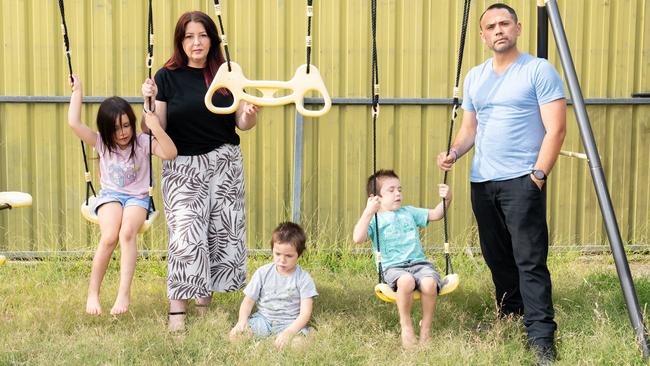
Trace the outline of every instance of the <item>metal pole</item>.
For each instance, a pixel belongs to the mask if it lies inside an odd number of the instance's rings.
[[[414,106],[429,106],[442,105],[449,106],[453,105],[453,98],[382,98],[382,105]],[[634,93],[631,98],[590,98],[585,100],[585,104],[590,105],[650,105],[650,93]],[[69,104],[70,100],[70,96],[16,96],[0,95],[0,104],[5,103],[40,103]],[[364,98],[333,97],[331,100],[333,105],[345,106],[350,105],[371,105],[373,102],[366,97]],[[83,103],[88,103],[99,104],[109,97],[106,96],[88,96],[83,98]],[[304,98],[304,105],[323,105],[324,103],[322,98]],[[131,104],[143,104],[143,97],[125,96],[124,99]],[[572,100],[567,100],[567,104],[572,104]]]
[[[648,347],[647,334],[643,321],[629,267],[626,257],[614,211],[589,120],[564,29],[558,8],[556,0],[545,0],[549,18],[571,96],[574,102],[574,108],[583,144],[587,155],[593,182],[599,202],[617,271],[631,323],[634,329],[636,340],[642,350],[643,356],[646,360],[650,355],[650,351]]]
[[[538,22],[537,43],[537,57],[547,59],[548,57],[548,16],[545,7],[544,0],[537,0],[537,18]]]
[[[293,173],[292,196],[292,222],[300,225],[301,195],[302,172],[303,158],[303,130],[304,118],[300,113],[296,112],[295,117],[294,155],[293,160]]]

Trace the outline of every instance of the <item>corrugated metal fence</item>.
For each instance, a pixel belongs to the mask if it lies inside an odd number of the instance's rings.
[[[82,220],[79,209],[84,193],[83,167],[79,142],[67,126],[67,66],[63,52],[57,0],[0,0],[0,41],[0,191],[11,190],[30,192],[35,200],[31,208],[0,212],[0,251],[58,251],[94,247],[98,229]],[[624,100],[636,92],[650,92],[650,5],[644,0],[560,0],[562,15],[585,98],[599,101],[588,108],[624,240],[631,243],[648,243],[650,196],[650,105],[640,99]],[[372,168],[372,148],[369,106],[336,104],[326,117],[305,120],[302,208],[302,221],[320,247],[345,245],[365,203],[364,183]],[[451,97],[463,1],[449,0],[379,0],[378,5],[378,49],[382,98],[447,98]],[[72,49],[73,67],[84,82],[86,96],[138,96],[145,75],[147,1],[116,0],[66,0],[66,13]],[[290,80],[297,66],[305,62],[306,1],[298,0],[222,0],[232,55],[250,79]],[[290,217],[294,121],[294,107],[264,108],[255,129],[241,133],[246,172],[249,246],[263,248],[274,225]],[[450,110],[446,104],[384,104],[379,118],[378,167],[396,169],[401,176],[407,203],[431,207],[437,204],[436,185],[443,178],[433,159],[444,148]],[[313,63],[319,68],[333,98],[364,98],[370,94],[370,0],[315,0]],[[602,244],[606,240],[586,161],[561,157],[551,176],[549,190],[550,234],[555,244]],[[173,28],[180,13],[199,8],[214,17],[212,1],[154,0],[155,64],[156,69],[170,56]],[[463,159],[450,177],[456,196],[449,216],[453,246],[477,245],[468,192],[469,159]],[[473,1],[463,74],[489,56],[478,35],[478,17],[489,1]],[[536,0],[510,2],[518,11],[523,27],[519,48],[534,54],[536,31]],[[164,218],[139,241],[142,249],[164,249],[167,243]],[[581,151],[581,143],[572,110],[565,150]],[[442,241],[441,225],[433,224],[425,232],[427,245],[436,246]],[[86,103],[83,110],[84,121],[93,126],[98,104]],[[549,59],[560,70],[559,61],[551,38]],[[155,160],[155,174],[159,178],[160,162]],[[158,207],[163,205],[156,192]]]

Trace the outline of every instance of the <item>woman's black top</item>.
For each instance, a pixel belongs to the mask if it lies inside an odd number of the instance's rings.
[[[203,69],[187,67],[174,70],[162,68],[155,74],[155,81],[158,88],[158,93],[156,99],[167,103],[167,122],[166,131],[177,147],[178,155],[199,155],[207,153],[225,144],[239,145],[240,139],[235,130],[235,113],[222,115],[209,112],[204,103],[204,97],[208,88],[204,76]],[[232,105],[233,100],[232,96],[216,92],[213,96],[213,104],[218,107],[226,107]]]

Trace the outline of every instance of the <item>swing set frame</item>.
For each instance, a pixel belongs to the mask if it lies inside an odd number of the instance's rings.
[[[577,157],[586,158],[603,218],[628,312],[635,335],[635,339],[642,351],[644,358],[648,359],[650,352],[647,336],[647,330],[644,324],[629,266],[627,260],[615,214],[595,141],[571,54],[566,35],[556,0],[537,0],[538,12],[538,56],[547,57],[548,44],[546,40],[548,33],[548,25],[550,21],[563,70],[571,96],[575,113],[584,147],[585,153]],[[70,61],[67,34],[64,20],[64,40],[71,74],[72,70]],[[375,119],[378,112],[378,87],[377,90],[377,103],[373,100],[373,115]],[[93,190],[91,182],[87,181],[87,190]],[[295,221],[299,216],[294,211],[293,216]],[[64,0],[59,0],[61,5]],[[86,163],[86,174],[88,172]],[[85,151],[83,147],[85,160]]]

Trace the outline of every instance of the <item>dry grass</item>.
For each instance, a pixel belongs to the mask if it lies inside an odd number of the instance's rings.
[[[499,321],[495,319],[490,275],[480,258],[455,257],[454,264],[461,277],[461,287],[454,293],[440,299],[434,325],[435,342],[427,348],[406,352],[400,348],[398,319],[395,307],[377,300],[372,292],[376,277],[371,259],[342,252],[310,253],[300,261],[314,277],[320,294],[315,306],[314,323],[319,330],[304,349],[276,352],[270,339],[248,341],[232,344],[227,341],[227,332],[235,321],[241,293],[216,295],[208,315],[202,319],[189,314],[187,331],[179,336],[166,333],[165,261],[139,260],[133,288],[133,303],[129,314],[118,319],[107,315],[95,318],[83,314],[90,262],[54,260],[39,262],[12,262],[0,268],[0,364],[46,364],[50,365],[99,364],[124,364],[331,365],[410,365],[431,364],[454,365],[533,364],[533,358],[525,346],[525,335],[521,323],[513,320]],[[642,364],[643,360],[633,340],[633,335],[611,259],[607,256],[583,257],[573,253],[562,253],[551,256],[550,265],[553,276],[556,317],[558,324],[559,365]],[[118,260],[111,263],[105,282],[102,303],[105,313],[109,310],[117,288]],[[640,304],[643,308],[650,300],[650,283],[644,270],[635,279]],[[633,269],[648,267],[648,259],[641,255],[633,257]],[[251,271],[269,259],[252,257],[249,267]],[[436,255],[436,262],[442,265],[442,255]]]

